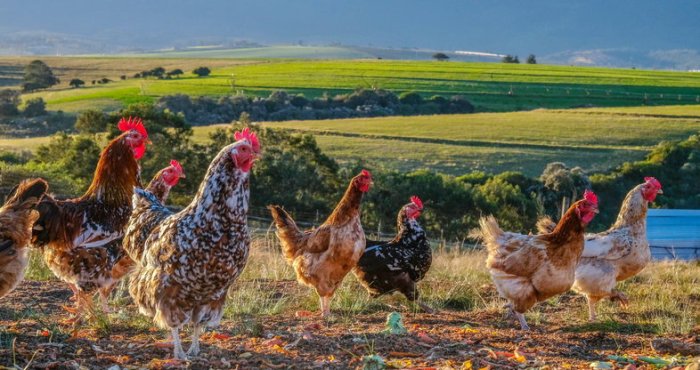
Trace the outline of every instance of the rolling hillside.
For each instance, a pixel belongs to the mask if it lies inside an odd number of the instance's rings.
[[[543,65],[523,65],[492,63],[368,60],[330,60],[230,59],[176,59],[128,58],[128,62],[119,58],[47,58],[46,62],[63,76],[64,84],[56,88],[28,95],[24,98],[40,96],[46,100],[50,109],[76,111],[93,107],[117,108],[133,102],[152,101],[162,96],[180,93],[197,96],[223,96],[242,92],[265,95],[278,88],[312,97],[349,92],[357,88],[382,88],[398,92],[416,91],[427,97],[434,95],[464,95],[477,106],[478,111],[509,111],[542,108],[567,108],[589,106],[624,106],[690,104],[700,103],[700,80],[696,74],[688,72],[651,71]],[[135,79],[119,80],[120,75],[132,76],[133,72],[151,68],[159,65],[167,69],[180,68],[188,72],[196,65],[207,65],[213,69],[212,74],[204,78],[198,78],[190,74],[172,80]],[[86,75],[85,81],[100,75],[116,81],[105,85],[91,85],[78,89],[71,89],[64,85],[71,78]],[[0,59],[0,65],[10,68],[17,65],[17,61],[27,62],[26,58],[10,60]]]
[[[372,118],[336,120],[307,121],[263,122],[265,126],[283,128],[314,134],[325,153],[345,164],[363,161],[373,166],[404,170],[427,169],[458,175],[475,170],[496,173],[504,171],[521,171],[530,176],[538,176],[548,162],[561,161],[570,166],[580,166],[588,170],[605,170],[625,162],[642,159],[651,148],[661,140],[681,140],[700,131],[700,105],[625,108],[606,108],[563,110],[539,110],[524,112]],[[33,150],[40,145],[48,142],[49,136],[23,139],[0,139],[0,150]],[[201,143],[207,142],[210,132],[227,125],[194,126],[194,141]]]

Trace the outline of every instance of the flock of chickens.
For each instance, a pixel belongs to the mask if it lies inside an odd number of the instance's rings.
[[[12,190],[0,212],[0,299],[21,283],[28,261],[29,245],[40,249],[47,267],[73,290],[74,307],[66,307],[76,321],[93,309],[93,294],[99,293],[103,311],[109,311],[108,296],[117,282],[129,274],[129,293],[141,313],[152,318],[158,326],[172,331],[175,358],[184,359],[199,353],[199,338],[205,326],[216,326],[221,320],[228,289],[246,266],[251,240],[247,225],[250,172],[262,149],[256,135],[247,128],[234,134],[235,142],[221,149],[210,165],[198,191],[188,206],[176,213],[165,207],[170,189],[185,175],[177,160],[157,173],[144,189],[141,184],[139,162],[150,140],[141,119],[122,119],[117,126],[123,132],[103,149],[91,185],[82,197],[57,201],[48,192],[48,185],[43,179],[25,180]],[[587,296],[591,320],[595,320],[595,303],[606,297],[626,305],[627,297],[615,289],[616,282],[638,274],[650,260],[645,221],[648,204],[661,192],[661,185],[655,178],[648,178],[630,191],[624,201],[616,223],[601,234],[584,235],[585,228],[598,211],[597,196],[589,191],[570,207],[558,223],[546,218],[539,221],[537,236],[502,231],[493,216],[481,218],[479,235],[489,254],[486,263],[496,287],[524,329],[528,329],[523,313],[538,302],[573,289]],[[417,283],[426,276],[433,258],[426,235],[417,220],[423,210],[423,202],[415,195],[397,214],[397,237],[387,242],[366,240],[360,217],[361,198],[372,186],[372,175],[366,169],[352,179],[345,194],[322,226],[302,232],[281,206],[269,206],[285,258],[294,268],[298,281],[315,289],[319,297],[322,316],[330,315],[330,300],[346,275],[352,271],[373,298],[397,290],[411,301],[418,301]],[[182,348],[179,332],[186,324],[192,327],[191,345],[187,354]],[[433,310],[418,302],[425,311]]]

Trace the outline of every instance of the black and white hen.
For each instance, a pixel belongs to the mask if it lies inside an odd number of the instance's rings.
[[[416,220],[420,215],[423,209],[422,201],[416,196],[412,196],[409,203],[404,205],[398,213],[397,222],[398,234],[393,240],[385,242],[367,240],[365,251],[353,271],[356,276],[373,298],[399,290],[410,301],[416,301],[419,295],[416,284],[425,277],[432,263],[432,252],[424,231]],[[418,303],[425,311],[432,312],[430,308],[423,304]]]

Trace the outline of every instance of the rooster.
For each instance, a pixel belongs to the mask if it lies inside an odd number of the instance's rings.
[[[29,256],[28,247],[31,238],[32,226],[39,215],[34,209],[46,191],[48,186],[44,180],[40,179],[26,180],[21,183],[13,190],[5,203],[0,209],[0,298],[10,293],[23,279]]]
[[[205,325],[217,326],[221,319],[227,290],[245,268],[249,252],[250,237],[247,225],[247,213],[249,205],[249,173],[261,148],[257,136],[247,128],[234,134],[236,142],[223,148],[212,161],[196,195],[188,206],[178,213],[173,213],[163,206],[154,194],[140,189],[135,189],[134,204],[136,209],[141,209],[144,213],[131,215],[129,233],[138,236],[126,242],[144,241],[139,245],[132,245],[125,248],[135,261],[135,268],[130,281],[129,292],[141,313],[152,318],[157,325],[171,330],[175,359],[187,359],[180,342],[179,331],[186,324],[193,324],[192,343],[187,355],[197,355],[199,351],[199,337]]]
[[[662,193],[662,187],[659,181],[652,177],[645,177],[645,182],[635,187],[626,195],[616,222],[606,231],[596,234],[589,234],[585,236],[585,244],[581,259],[576,269],[573,290],[586,296],[589,310],[589,320],[596,321],[596,303],[602,299],[607,298],[613,301],[617,301],[623,306],[628,305],[628,297],[615,289],[616,283],[629,278],[639,273],[651,261],[651,254],[646,234],[646,216],[649,203],[654,201],[657,195]],[[538,223],[538,231],[546,233],[553,228],[553,221],[548,218],[543,218]]]
[[[364,251],[366,239],[360,220],[360,206],[363,194],[369,191],[372,181],[371,174],[366,170],[362,170],[360,174],[352,179],[343,197],[327,220],[318,228],[304,232],[300,231],[291,216],[279,206],[269,206],[273,218],[277,228],[277,235],[281,243],[285,258],[294,268],[298,281],[315,289],[320,299],[321,316],[330,316],[330,301],[334,293],[348,272],[354,267]]]
[[[397,222],[398,233],[393,240],[386,242],[373,241],[367,240],[365,251],[353,271],[355,275],[368,292],[374,297],[399,290],[409,301],[417,301],[419,294],[415,285],[426,276],[432,262],[432,252],[424,231],[417,221],[423,209],[423,202],[416,196],[412,196],[408,204],[404,205],[398,213]],[[426,312],[433,312],[430,308],[422,303],[418,303]]]
[[[598,211],[598,202],[595,194],[587,190],[584,194],[584,199],[575,202],[567,211],[551,233],[536,235],[525,235],[502,231],[493,216],[480,218],[480,236],[485,244],[488,254],[486,264],[499,294],[510,302],[508,306],[518,319],[523,330],[529,330],[523,314],[538,302],[568,291],[573,283],[576,266],[583,251],[584,241],[584,230]]]
[[[85,194],[78,199],[58,200],[46,195],[37,207],[40,216],[33,227],[32,244],[42,248],[45,262],[54,274],[62,280],[68,283],[76,299],[76,313],[81,312],[85,304],[89,304],[89,293],[109,283],[110,270],[114,263],[124,254],[120,244],[113,242],[122,237],[127,222],[131,213],[131,195],[135,186],[140,186],[140,169],[137,162],[145,153],[148,135],[141,119],[121,119],[117,126],[123,133],[113,140],[102,150],[92,182]]]

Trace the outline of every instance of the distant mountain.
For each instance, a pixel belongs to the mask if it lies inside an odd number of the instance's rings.
[[[540,62],[552,64],[563,64],[583,66],[599,66],[629,68],[658,69],[687,70],[700,70],[700,54],[697,50],[687,49],[662,50],[646,51],[629,49],[599,49],[595,50],[590,50],[568,51],[543,56],[539,58]]]

